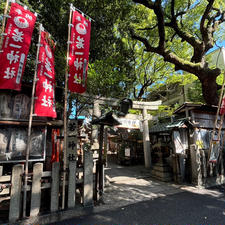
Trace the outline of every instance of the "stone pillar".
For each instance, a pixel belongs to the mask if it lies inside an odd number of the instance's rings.
[[[144,152],[145,166],[146,168],[150,168],[151,166],[151,157],[150,142],[149,129],[148,124],[147,113],[147,109],[145,108],[144,107],[142,112],[143,118],[143,138]]]
[[[89,150],[85,150],[84,148],[84,178],[83,183],[84,187],[83,188],[83,202],[84,206],[93,206],[93,156],[91,151]]]
[[[70,161],[69,164],[69,175],[68,192],[68,208],[72,208],[75,207],[76,193],[76,163],[77,165],[76,161]]]
[[[4,175],[3,174],[3,166],[0,166],[0,176]]]
[[[24,165],[18,164],[19,165],[15,165],[12,170],[11,190],[10,197],[10,201],[9,218],[9,222],[15,222],[19,219],[21,212],[21,200],[22,182],[22,177],[24,170]]]
[[[51,203],[50,208],[51,212],[57,211],[59,207],[59,184],[60,182],[59,177],[60,179],[59,172],[60,166],[59,162],[56,162],[52,164],[52,175],[51,192]]]
[[[36,163],[33,168],[33,172],[32,187],[31,203],[31,207],[30,216],[36,216],[38,215],[40,210],[41,196],[41,180],[43,169],[43,163]]]
[[[97,126],[95,129],[92,125],[92,145],[91,149],[97,149],[95,150],[99,149],[98,134],[98,130]],[[101,116],[100,108],[99,105],[99,101],[97,100],[95,100],[93,106],[93,119],[95,119]]]

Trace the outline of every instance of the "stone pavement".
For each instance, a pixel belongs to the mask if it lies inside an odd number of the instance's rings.
[[[198,194],[207,195],[215,197],[219,197],[224,194],[215,189],[200,189],[196,187],[189,185],[177,185],[173,183],[163,182],[155,180],[150,177],[150,172],[142,166],[122,166],[114,164],[110,164],[106,169],[105,167],[106,184],[103,197],[103,203],[97,205],[93,207],[85,208],[79,208],[79,207],[70,210],[57,212],[52,214],[45,215],[35,218],[31,218],[25,221],[20,221],[20,224],[54,224],[54,222],[70,219],[75,217],[84,218],[86,215],[102,213],[105,211],[111,211],[118,209],[124,210],[124,207],[130,205],[146,201],[153,200],[157,198],[162,198],[176,194],[183,192],[190,192]]]
[[[150,171],[143,166],[122,166],[110,163],[107,169],[105,167],[106,185],[103,200],[106,206],[100,206],[103,208],[115,207],[119,207],[127,205],[142,201],[154,199],[158,197],[164,197],[168,195],[179,193],[184,191],[183,186],[171,183],[158,181],[150,177]]]

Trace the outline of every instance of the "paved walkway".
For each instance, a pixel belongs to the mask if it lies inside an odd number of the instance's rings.
[[[122,207],[131,204],[137,203],[143,201],[152,200],[160,197],[164,197],[175,194],[187,191],[198,194],[205,194],[213,196],[218,196],[222,194],[217,191],[205,189],[200,189],[191,185],[178,185],[173,183],[165,182],[158,181],[150,177],[150,172],[143,166],[122,166],[110,163],[105,170],[106,180],[106,186],[104,195],[103,199],[105,204],[98,207],[104,209],[107,209],[117,207]]]
[[[150,177],[150,172],[143,166],[122,166],[110,163],[105,170],[106,180],[106,186],[103,200],[104,198],[105,207],[113,207],[114,204],[118,207],[127,205],[142,201],[150,200],[154,199],[158,197],[164,197],[168,195],[179,193],[185,191],[181,189],[182,186],[171,183],[163,182],[155,180]]]
[[[146,201],[154,203],[156,199],[158,201],[165,199],[165,201],[169,198],[173,198],[176,194],[180,195],[186,194],[183,192],[189,192],[202,195],[203,197],[206,196],[218,198],[224,197],[224,190],[221,192],[216,189],[200,189],[192,186],[184,185],[178,185],[171,183],[158,181],[150,177],[150,172],[142,166],[122,166],[111,163],[105,170],[106,180],[106,185],[103,197],[103,203],[89,208],[77,208],[65,211],[59,212],[49,215],[44,215],[38,218],[30,218],[29,220],[21,222],[20,224],[47,224],[52,225],[54,222],[59,221],[67,220],[71,218],[76,218],[82,220],[88,215],[105,215],[106,212],[110,212],[109,213],[120,210],[124,211],[128,207],[137,205],[141,204]],[[63,222],[62,223],[54,223],[56,224],[68,224]],[[68,223],[69,224],[75,224],[73,223]]]

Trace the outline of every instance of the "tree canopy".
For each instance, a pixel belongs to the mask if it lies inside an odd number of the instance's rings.
[[[205,56],[214,46],[217,40],[224,38],[224,29],[221,25],[225,20],[225,2],[221,0],[204,0],[200,1],[184,0],[173,0],[167,1],[157,0],[153,1],[147,0],[133,0],[137,9],[135,16],[131,20],[129,30],[133,39],[140,41],[145,47],[145,51],[155,53],[161,56],[165,61],[174,65],[176,70],[182,70],[197,76],[202,86],[203,96],[206,102],[207,103],[216,105],[218,102],[217,89],[219,88],[216,82],[217,77],[221,74],[220,68],[210,67],[207,62]]]
[[[132,97],[136,99],[146,98],[150,92],[156,92],[160,86],[178,81],[184,85],[187,80],[192,80],[187,73],[194,74],[202,85],[203,97],[208,104],[217,104],[218,100],[217,93],[219,86],[216,82],[217,78],[221,73],[220,69],[208,64],[205,56],[215,45],[216,41],[224,39],[224,27],[220,25],[225,21],[225,2],[222,0],[203,0],[199,1],[193,0],[130,0],[126,1],[116,0],[117,1],[105,0],[101,1],[95,0],[90,1],[86,0],[82,1],[75,0],[71,1],[67,0],[45,0],[41,1],[37,0],[21,0],[21,2],[29,6],[29,8],[40,14],[39,15],[36,23],[42,23],[45,28],[54,38],[57,42],[55,54],[56,78],[58,87],[63,89],[66,65],[66,54],[69,8],[69,4],[71,3],[94,19],[92,23],[88,79],[88,90],[89,94],[114,97]],[[35,29],[32,43],[25,72],[24,80],[31,82],[33,77],[36,52],[37,34],[37,29]],[[3,13],[4,3],[0,3],[0,8]],[[186,71],[185,75],[179,71]]]

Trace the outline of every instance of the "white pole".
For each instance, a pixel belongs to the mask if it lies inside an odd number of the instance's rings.
[[[28,171],[29,155],[30,151],[30,147],[31,135],[32,121],[33,117],[34,101],[35,88],[37,79],[37,70],[39,59],[39,54],[41,38],[41,32],[43,29],[42,24],[40,24],[39,29],[39,36],[37,48],[36,59],[35,72],[33,81],[32,94],[31,101],[31,105],[29,119],[28,134],[28,138],[26,152],[26,158],[25,169],[24,186],[24,190],[23,207],[23,216],[25,219],[26,215],[26,207],[27,191],[27,187]]]
[[[65,207],[65,193],[66,179],[66,175],[67,157],[67,151],[66,153],[67,147],[67,114],[68,88],[68,72],[69,56],[70,42],[71,24],[72,13],[73,9],[73,5],[71,3],[70,8],[69,20],[68,29],[68,33],[67,52],[67,56],[66,67],[65,80],[65,84],[64,97],[65,95],[64,102],[64,135],[63,154],[63,178],[62,197],[62,209],[66,208]]]

